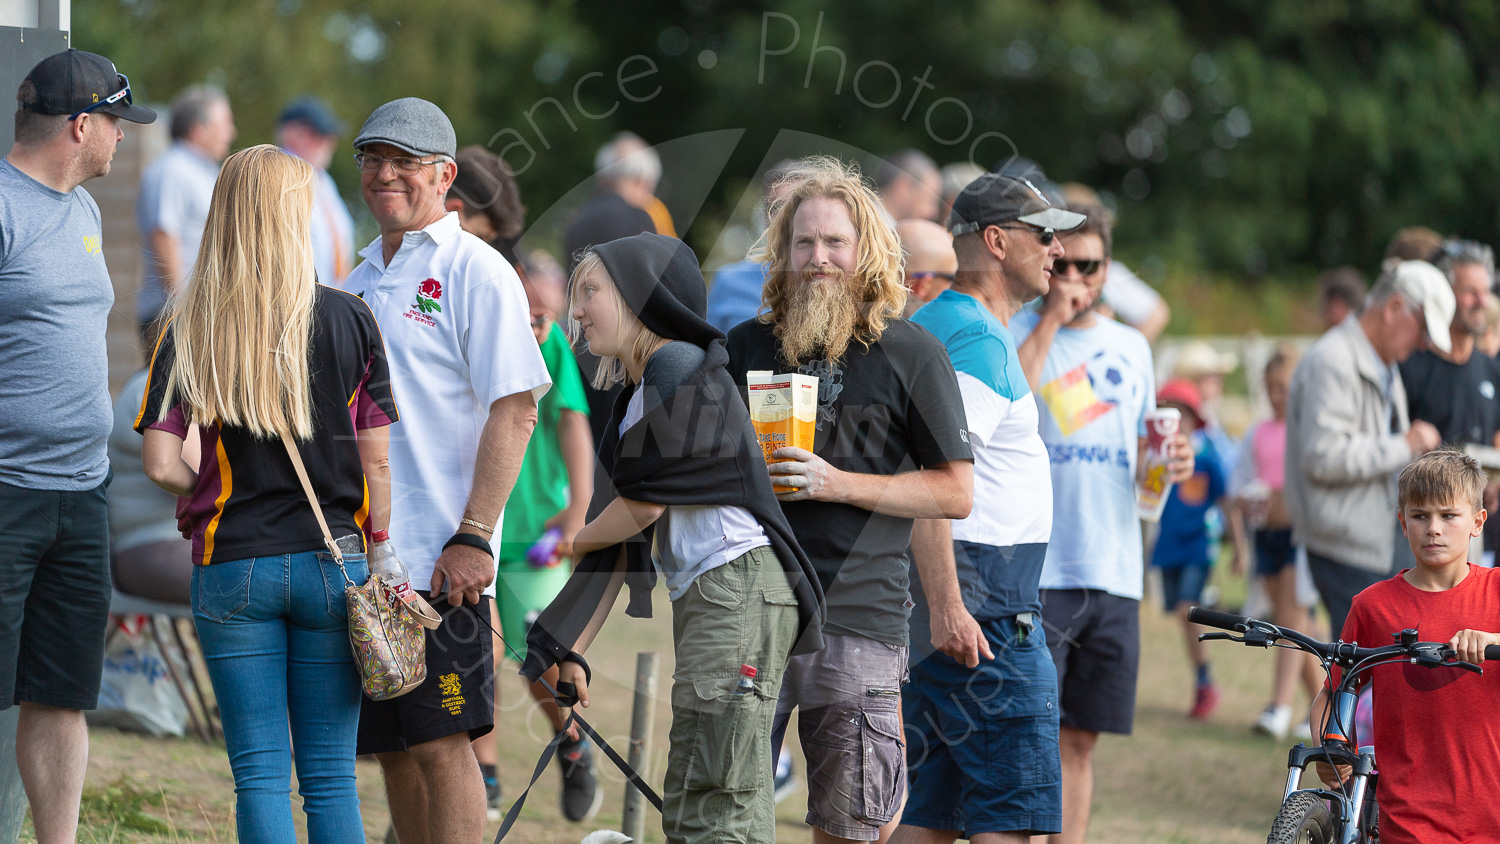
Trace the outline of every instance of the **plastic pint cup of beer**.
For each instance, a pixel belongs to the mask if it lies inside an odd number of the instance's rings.
[[[1166,407],[1148,412],[1145,416],[1147,435],[1147,444],[1143,479],[1138,490],[1138,517],[1149,522],[1158,522],[1173,485],[1168,480],[1168,445],[1180,428],[1181,413],[1177,408]]]
[[[795,447],[813,451],[816,424],[818,381],[817,377],[798,374],[777,374],[761,371],[747,372],[748,399],[751,420],[767,466],[778,461],[772,455],[780,448]],[[792,492],[793,488],[773,483],[774,492]]]

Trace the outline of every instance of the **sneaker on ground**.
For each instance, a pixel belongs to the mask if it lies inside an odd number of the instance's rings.
[[[797,777],[795,776],[792,756],[783,748],[774,772],[774,801],[779,804],[796,791],[799,784]]]
[[[1291,706],[1270,704],[1266,707],[1257,719],[1254,725],[1255,731],[1272,737],[1279,741],[1286,739],[1292,727],[1293,712]]]
[[[502,793],[500,783],[496,777],[485,776],[484,781],[486,793],[487,809],[487,815],[490,820],[500,820],[503,816]]]
[[[1221,698],[1220,693],[1216,686],[1211,684],[1196,687],[1195,702],[1189,714],[1190,718],[1196,720],[1207,720],[1217,708]]]
[[[579,822],[589,820],[597,813],[602,804],[603,796],[594,773],[592,751],[586,739],[572,740],[564,739],[558,749],[558,760],[562,776],[562,787],[560,797],[560,807],[563,815],[568,821]]]

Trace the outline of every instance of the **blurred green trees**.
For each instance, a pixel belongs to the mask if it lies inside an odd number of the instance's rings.
[[[1151,278],[1169,265],[1251,278],[1272,274],[1304,276],[1337,262],[1372,271],[1392,230],[1415,223],[1495,243],[1500,234],[1500,8],[1487,0],[955,0],[787,0],[773,4],[686,0],[645,3],[431,0],[418,4],[379,0],[76,0],[74,45],[107,54],[131,75],[143,97],[160,103],[193,81],[216,81],[230,92],[245,143],[268,140],[276,112],[288,98],[308,91],[326,97],[353,131],[376,104],[404,94],[430,98],[451,114],[462,143],[489,143],[517,167],[528,207],[542,211],[589,175],[594,149],[624,127],[655,143],[715,129],[747,130],[688,238],[705,251],[778,132],[794,129],[879,154],[914,145],[944,164],[969,157],[991,167],[1013,154],[1000,133],[1057,181],[1082,180],[1106,192],[1122,212],[1117,244]],[[341,155],[333,173],[353,196],[354,167]],[[663,191],[672,204],[670,159]]]

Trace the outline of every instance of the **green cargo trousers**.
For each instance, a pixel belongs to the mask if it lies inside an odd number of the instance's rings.
[[[669,844],[697,844],[701,842],[770,842],[775,840],[775,812],[770,734],[782,676],[797,633],[797,603],[785,572],[771,547],[760,547],[699,576],[672,605],[675,655],[672,695],[673,716],[664,789],[663,831]],[[753,691],[736,693],[742,664],[756,668]]]

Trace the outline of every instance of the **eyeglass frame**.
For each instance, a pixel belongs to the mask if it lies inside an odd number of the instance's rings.
[[[1054,260],[1054,274],[1058,266],[1071,267],[1077,270],[1080,277],[1086,277],[1094,274],[1106,267],[1108,260],[1103,258],[1093,259],[1070,259],[1065,257]],[[1092,269],[1085,271],[1081,265],[1086,263],[1094,265]]]
[[[434,165],[454,161],[451,157],[440,153],[432,160],[423,162],[420,158],[413,156],[399,156],[392,158],[388,158],[365,152],[358,152],[352,156],[359,172],[367,172],[362,159],[378,159],[379,163],[374,168],[367,171],[377,175],[386,163],[390,163],[393,173],[400,175],[416,175],[422,166]],[[405,172],[395,163],[402,160],[416,162],[416,169]]]
[[[117,71],[117,80],[123,83],[123,88],[101,100],[97,101],[82,109],[71,114],[68,119],[71,121],[87,113],[107,105],[113,105],[123,99],[127,105],[133,105],[133,97],[129,80],[126,75]]]

